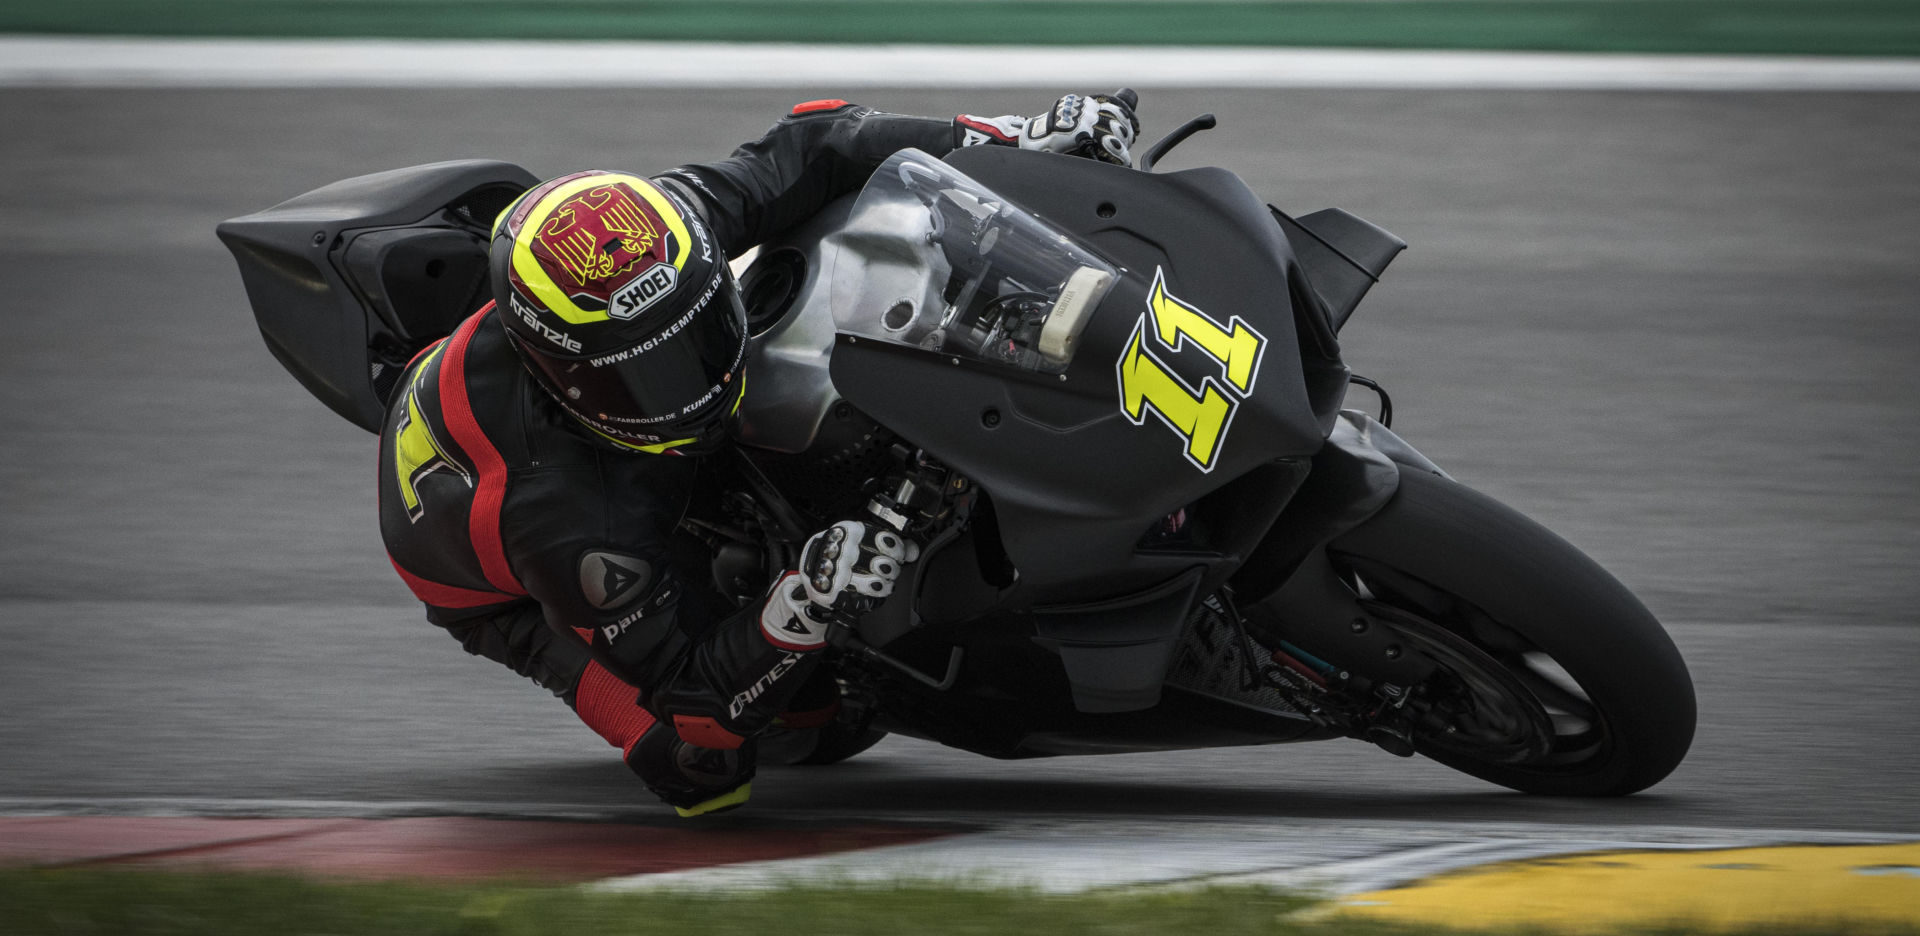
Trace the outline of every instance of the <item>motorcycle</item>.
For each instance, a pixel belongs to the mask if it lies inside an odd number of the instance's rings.
[[[1508,788],[1541,794],[1626,795],[1656,784],[1681,762],[1693,737],[1696,704],[1687,668],[1667,634],[1632,593],[1572,545],[1515,511],[1460,484],[1393,431],[1389,395],[1342,363],[1338,333],[1405,242],[1339,208],[1295,216],[1267,205],[1224,168],[1152,172],[1169,149],[1214,121],[1204,114],[1154,146],[1137,169],[995,146],[894,154],[864,186],[758,252],[740,277],[752,337],[734,448],[708,459],[710,496],[682,525],[710,547],[713,589],[743,606],[793,563],[808,532],[850,515],[885,524],[925,545],[890,601],[833,628],[827,662],[844,695],[836,721],[769,741],[787,762],[834,763],[895,732],[1002,759],[1358,738],[1399,756],[1421,755]],[[487,301],[487,232],[497,211],[538,180],[510,163],[463,159],[346,179],[221,226],[269,349],[315,397],[373,432],[407,362]],[[1377,391],[1379,417],[1343,405],[1354,384]]]

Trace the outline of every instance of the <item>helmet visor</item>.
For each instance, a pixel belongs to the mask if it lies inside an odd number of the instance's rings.
[[[538,369],[565,409],[598,430],[619,438],[654,443],[684,439],[683,429],[702,422],[710,409],[728,396],[745,356],[745,311],[732,277],[723,266],[717,266],[713,280],[694,304],[655,333],[619,351],[580,357],[552,355],[507,329],[527,361]]]

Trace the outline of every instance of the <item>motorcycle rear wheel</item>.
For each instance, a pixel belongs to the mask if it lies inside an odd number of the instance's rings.
[[[821,729],[819,740],[813,751],[806,757],[795,763],[802,765],[822,766],[839,763],[860,754],[877,744],[887,736],[887,731],[870,728],[855,728],[850,726],[835,724]]]
[[[1663,780],[1684,758],[1695,730],[1696,704],[1689,673],[1667,633],[1631,592],[1573,545],[1509,507],[1457,483],[1426,472],[1404,468],[1397,494],[1377,515],[1330,543],[1328,556],[1362,595],[1445,629],[1505,668],[1505,686],[1522,686],[1549,715],[1552,734],[1534,753],[1516,759],[1511,749],[1479,751],[1455,737],[1415,734],[1412,744],[1421,754],[1471,775],[1526,793],[1612,797],[1637,792]]]

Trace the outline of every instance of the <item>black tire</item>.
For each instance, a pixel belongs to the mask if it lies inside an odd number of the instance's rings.
[[[810,754],[796,763],[801,765],[824,766],[844,761],[871,748],[888,735],[886,731],[871,728],[857,729],[835,723],[822,728],[816,746]]]
[[[817,766],[833,764],[846,760],[874,746],[887,735],[886,731],[835,722],[820,727],[774,730],[759,737],[758,761],[765,765],[799,766]]]
[[[1399,491],[1381,512],[1328,546],[1332,561],[1375,598],[1446,628],[1498,661],[1567,727],[1550,754],[1504,763],[1416,736],[1415,747],[1423,754],[1466,773],[1523,792],[1560,795],[1609,796],[1631,794],[1659,782],[1682,762],[1695,730],[1696,702],[1688,671],[1671,639],[1638,599],[1596,563],[1560,537],[1517,512],[1462,485],[1416,469],[1402,469]]]

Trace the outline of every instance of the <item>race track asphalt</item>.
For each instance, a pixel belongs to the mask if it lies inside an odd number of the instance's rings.
[[[1356,743],[1001,763],[897,738],[836,769],[769,769],[741,823],[904,813],[1300,817],[1920,831],[1920,498],[1920,275],[1920,95],[1143,90],[1147,139],[1204,109],[1222,119],[1164,165],[1226,165],[1284,208],[1346,207],[1412,243],[1343,336],[1349,363],[1393,391],[1399,431],[1461,479],[1520,508],[1590,552],[1639,593],[1675,634],[1698,684],[1702,720],[1692,756],[1649,794],[1608,803],[1527,798]],[[833,91],[0,91],[0,799],[145,797],[571,804],[650,815],[659,811],[606,748],[545,694],[464,653],[427,623],[383,558],[373,518],[372,438],[313,402],[265,352],[214,224],[347,175],[458,156],[507,157],[546,175],[591,166],[651,170],[723,154],[793,103]],[[861,99],[897,112],[1001,114],[1041,108],[1049,92],[867,92]]]

